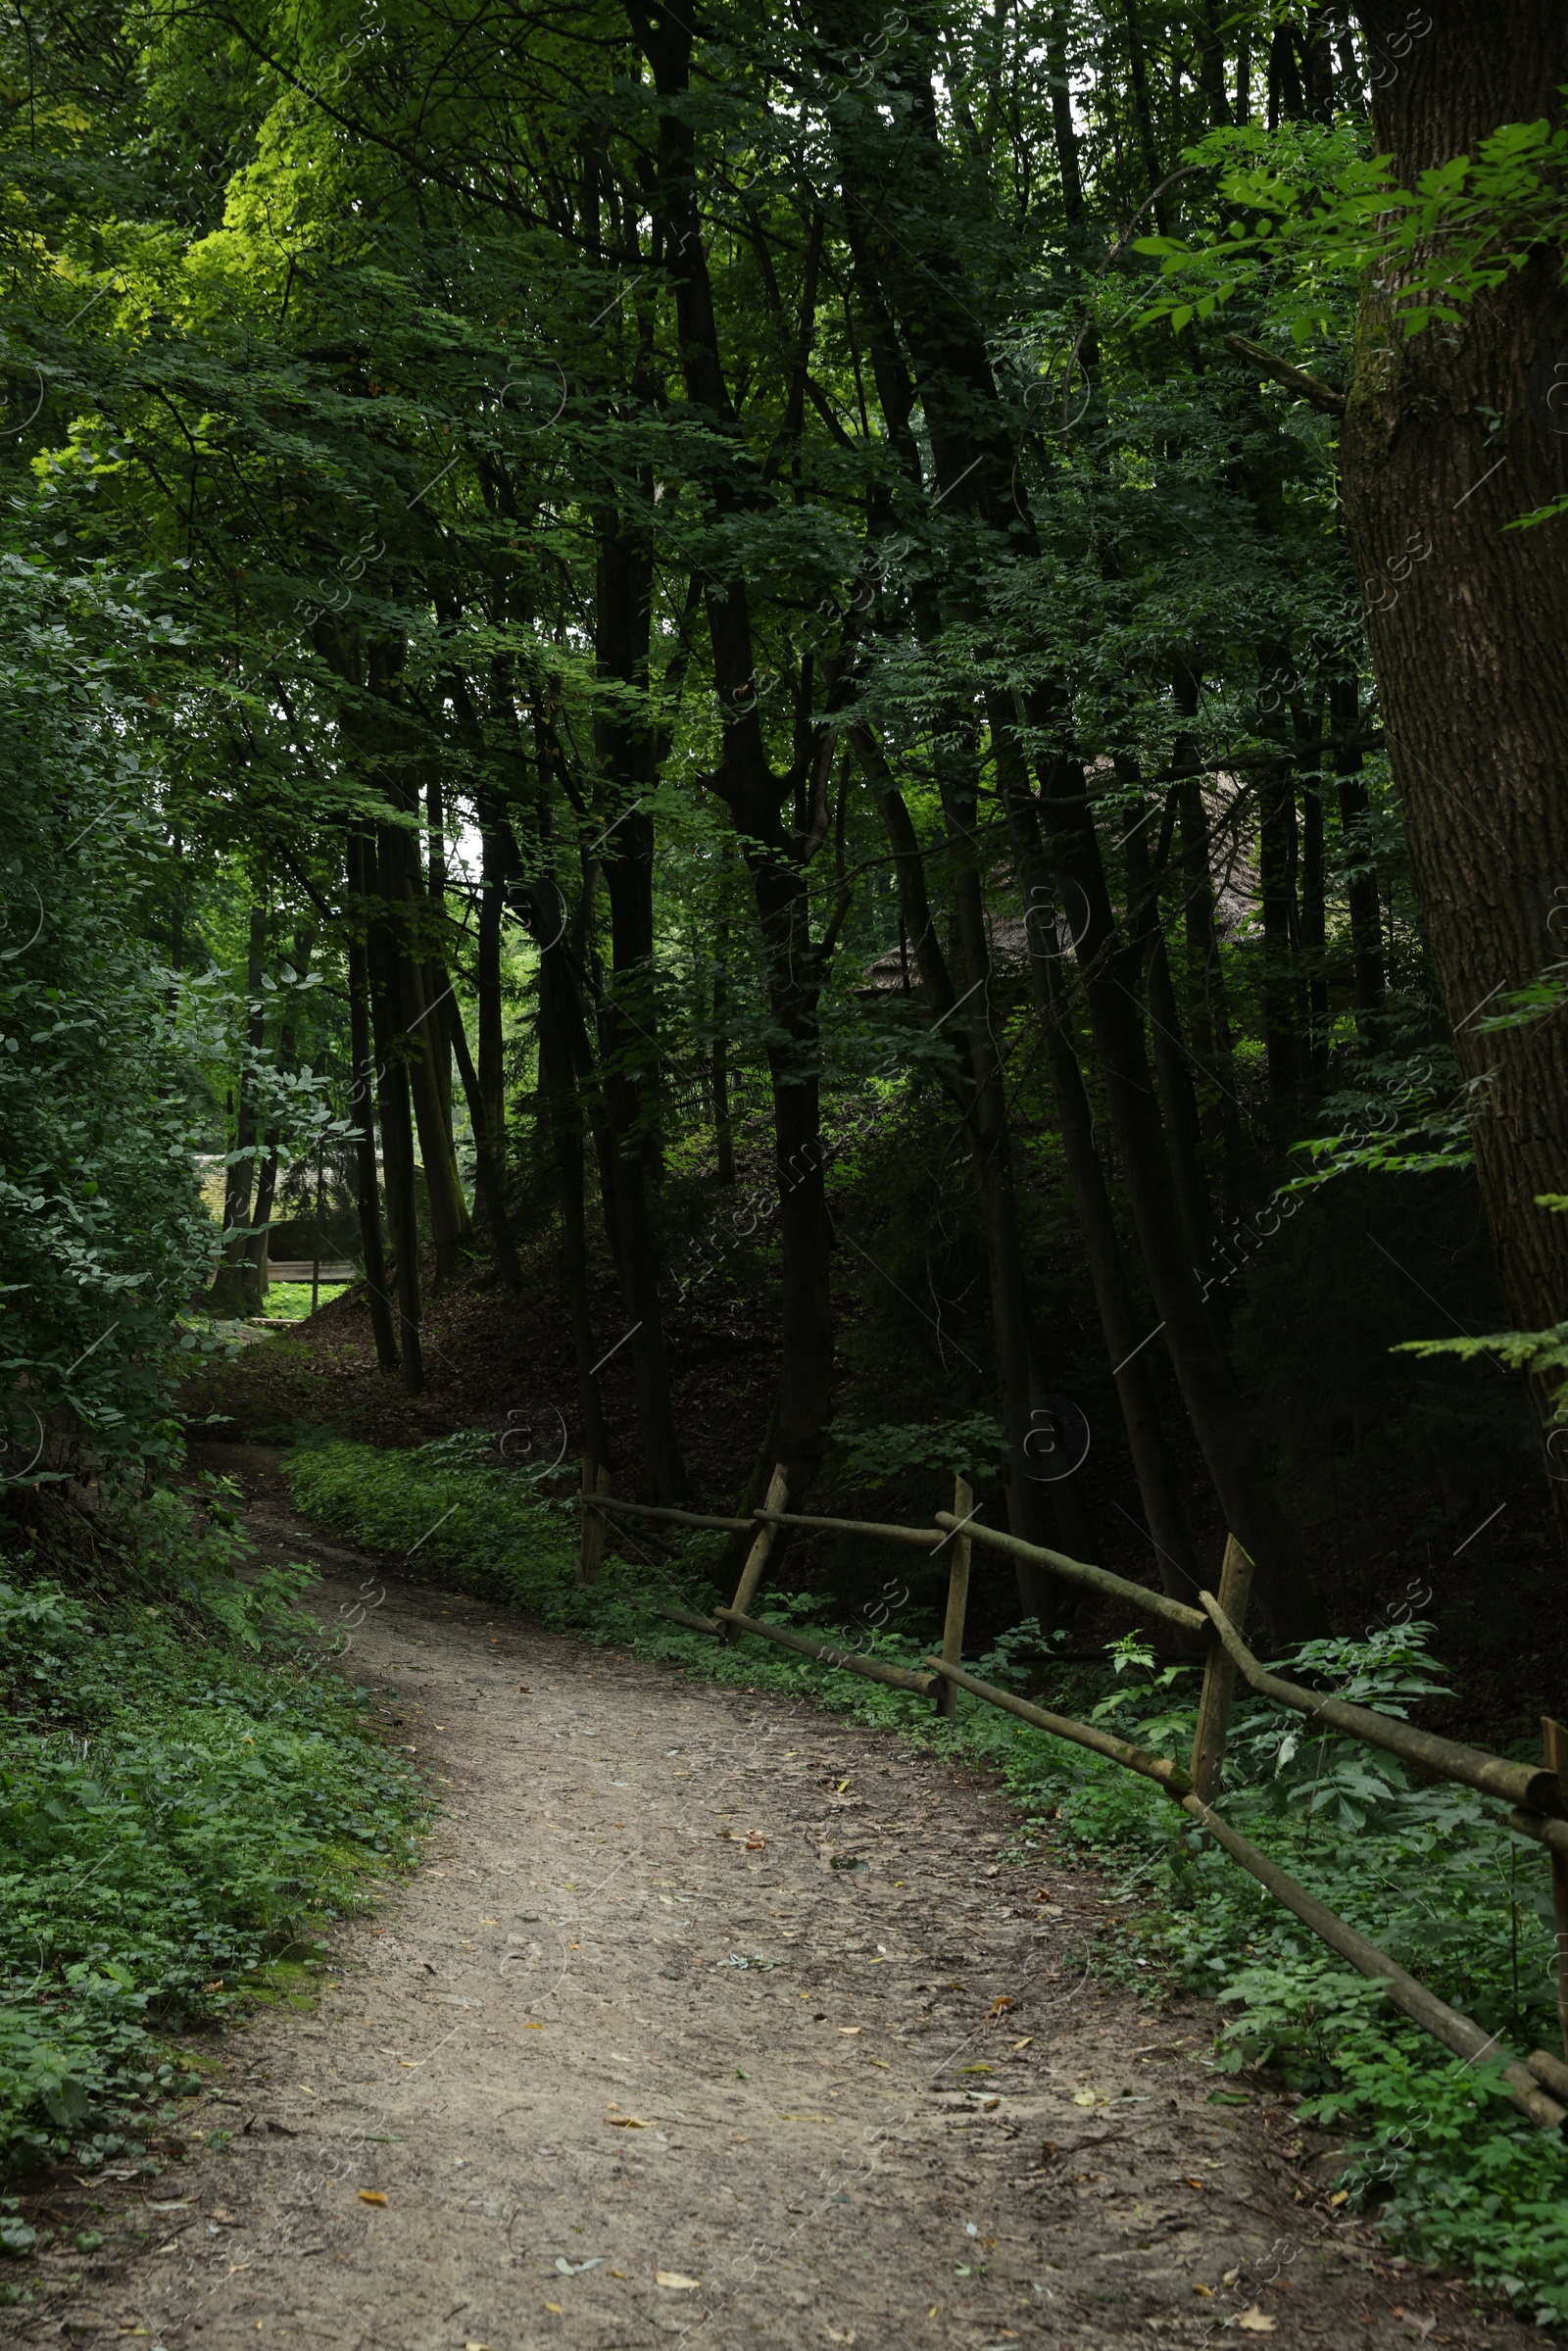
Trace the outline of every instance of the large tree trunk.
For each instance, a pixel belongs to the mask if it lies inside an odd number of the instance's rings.
[[[1568,403],[1562,391],[1568,317],[1560,248],[1544,246],[1465,310],[1461,323],[1404,337],[1396,319],[1401,270],[1380,267],[1366,286],[1343,438],[1346,507],[1358,576],[1379,583],[1368,620],[1388,740],[1434,969],[1472,1099],[1479,1180],[1511,1313],[1521,1329],[1541,1329],[1568,1316],[1568,1220],[1536,1207],[1536,1195],[1563,1189],[1568,1159],[1568,1026],[1560,1014],[1497,1034],[1478,1033],[1477,1016],[1562,956],[1568,912],[1568,583],[1561,519],[1521,532],[1506,523],[1568,490]],[[1429,27],[1374,95],[1374,141],[1406,188],[1508,122],[1561,121],[1568,71],[1568,18],[1557,0],[1427,0]],[[1368,39],[1389,43],[1406,24],[1399,0],[1358,8]],[[1568,1489],[1555,1484],[1560,1523],[1568,1536]]]

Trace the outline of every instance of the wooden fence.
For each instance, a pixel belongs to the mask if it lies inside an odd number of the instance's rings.
[[[1542,1766],[1499,1758],[1368,1708],[1299,1687],[1269,1672],[1245,1644],[1252,1564],[1234,1537],[1227,1542],[1216,1595],[1202,1591],[1196,1608],[1110,1573],[981,1524],[967,1483],[956,1479],[953,1511],[938,1511],[930,1528],[789,1512],[785,1472],[776,1468],[763,1505],[746,1518],[612,1500],[605,1469],[590,1479],[584,1467],[579,1584],[598,1583],[610,1516],[753,1535],[732,1604],[710,1616],[667,1602],[658,1612],[684,1627],[732,1643],[745,1637],[764,1640],[832,1667],[934,1699],[939,1712],[951,1720],[959,1690],[1058,1738],[1089,1749],[1156,1784],[1245,1871],[1335,1951],[1383,1986],[1391,2002],[1465,2062],[1499,2061],[1513,2102],[1542,2129],[1560,2129],[1568,2119],[1568,1729],[1544,1721],[1545,1758]],[[1523,2061],[1467,2017],[1436,1996],[1245,1838],[1215,1809],[1237,1678],[1258,1694],[1343,1735],[1397,1756],[1428,1777],[1465,1785],[1509,1806],[1506,1825],[1546,1846],[1551,1866],[1557,1935],[1558,2004],[1565,2058],[1538,2049]],[[1040,1566],[1063,1581],[1125,1606],[1136,1617],[1204,1637],[1206,1652],[1192,1753],[1187,1768],[1096,1725],[1057,1715],[972,1673],[960,1663],[971,1560],[976,1543]],[[778,1529],[794,1527],[950,1553],[949,1589],[942,1646],[917,1670],[857,1652],[752,1615]]]

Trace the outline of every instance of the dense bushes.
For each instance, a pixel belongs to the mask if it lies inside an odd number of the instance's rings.
[[[336,1676],[312,1674],[308,1627],[286,1607],[311,1571],[277,1570],[242,1580],[240,1540],[175,1494],[118,1503],[98,1539],[117,1589],[112,1599],[30,1576],[25,1556],[0,1592],[0,2165],[72,2152],[76,2163],[100,2161],[151,2125],[150,2103],[179,2084],[159,2035],[219,2016],[278,1984],[277,1956],[313,1925],[361,1899],[370,1876],[405,1857],[420,1804],[416,1779],[382,1752]]]

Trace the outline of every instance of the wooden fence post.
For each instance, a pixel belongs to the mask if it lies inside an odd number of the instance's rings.
[[[953,1550],[942,1651],[944,1662],[960,1665],[970,1572],[971,1541],[966,1528],[951,1536]],[[953,1514],[960,1523],[970,1516],[973,1506],[972,1489],[962,1477],[956,1477]],[[937,1695],[937,1714],[950,1722],[955,1719],[957,1689],[955,1683],[943,1677]]]
[[[1207,1805],[1218,1795],[1235,1678],[1235,1666],[1215,1633],[1210,1633],[1190,1767],[1195,1793]],[[1247,1611],[1253,1569],[1250,1558],[1233,1536],[1228,1536],[1217,1597],[1224,1612],[1240,1630]]]
[[[732,1604],[734,1614],[749,1615],[765,1568],[777,1531],[774,1525],[764,1521],[758,1529],[743,1568]],[[787,1507],[788,1486],[783,1465],[775,1465],[762,1508],[768,1512],[781,1512]],[[726,1623],[723,1638],[732,1643],[739,1637],[735,1626]]]
[[[1550,1847],[1555,1932],[1557,2005],[1565,2058],[1568,2058],[1568,1856]],[[1568,1799],[1568,1728],[1547,1717],[1542,1719],[1546,1763],[1560,1781],[1565,1795]]]
[[[583,1504],[579,1561],[576,1581],[579,1588],[597,1587],[608,1532],[606,1517],[602,1511],[594,1507],[595,1498],[607,1496],[610,1491],[611,1479],[609,1469],[602,1465],[594,1473],[586,1456],[583,1463],[582,1482]]]

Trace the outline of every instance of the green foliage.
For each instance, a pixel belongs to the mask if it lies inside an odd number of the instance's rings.
[[[973,1484],[999,1477],[1005,1454],[1004,1433],[993,1414],[979,1411],[948,1421],[910,1426],[884,1424],[864,1427],[841,1417],[831,1431],[836,1481],[847,1488],[865,1490],[884,1484],[903,1470],[921,1469],[966,1478]]]
[[[1165,318],[1177,332],[1193,318],[1206,319],[1240,293],[1267,292],[1298,343],[1320,332],[1326,313],[1371,268],[1396,290],[1395,319],[1406,339],[1436,323],[1458,324],[1467,306],[1519,270],[1543,245],[1561,244],[1568,220],[1568,131],[1543,121],[1501,125],[1466,154],[1424,171],[1408,189],[1392,177],[1392,157],[1361,154],[1359,126],[1351,122],[1217,128],[1188,151],[1188,165],[1218,171],[1217,194],[1232,213],[1223,229],[1192,243],[1157,235],[1137,240],[1136,250],[1158,259],[1165,289],[1144,314],[1146,321]]]
[[[0,1588],[0,2166],[62,2156],[97,2162],[157,2124],[152,2110],[185,2079],[160,2048],[160,2033],[221,2016],[269,1985],[275,1956],[321,1919],[363,1901],[371,1876],[404,1862],[422,1806],[413,1771],[396,1765],[368,1734],[356,1700],[333,1676],[318,1676],[285,1601],[311,1578],[303,1568],[241,1582],[242,1545],[175,1495],[121,1500],[103,1536],[117,1544],[128,1587],[109,1599],[18,1575]]]
[[[206,1004],[183,1027],[171,1017],[170,973],[137,934],[138,904],[152,882],[156,829],[146,810],[149,782],[126,722],[126,669],[172,637],[136,601],[137,584],[97,574],[72,579],[11,556],[0,558],[0,760],[8,780],[0,806],[0,1379],[7,1473],[53,1479],[82,1447],[102,1466],[125,1465],[170,1451],[166,1402],[175,1356],[198,1343],[179,1317],[212,1245],[194,1177],[193,1035],[206,1033]]]

